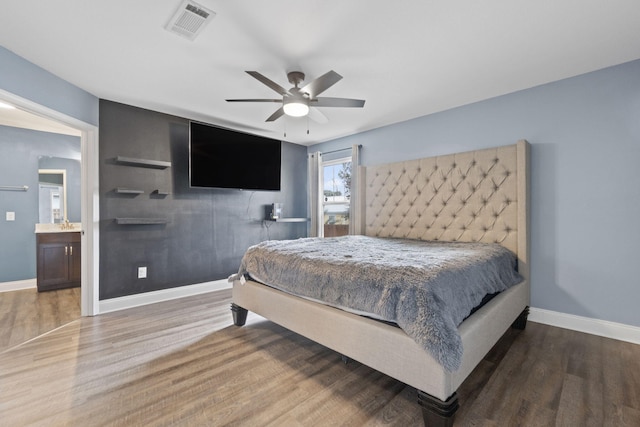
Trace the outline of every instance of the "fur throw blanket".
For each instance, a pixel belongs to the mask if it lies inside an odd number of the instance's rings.
[[[344,236],[336,238],[305,238],[287,241],[267,241],[249,248],[244,256],[236,280],[246,273],[255,280],[296,295],[321,301],[334,307],[368,313],[375,318],[395,323],[428,352],[449,372],[458,369],[461,363],[463,351],[461,339],[457,327],[482,300],[485,295],[500,292],[523,280],[516,270],[516,257],[512,252],[497,244],[423,241],[359,236]]]

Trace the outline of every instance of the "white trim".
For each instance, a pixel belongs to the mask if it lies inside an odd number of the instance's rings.
[[[535,322],[586,333],[636,344],[640,344],[640,327],[602,320],[573,315],[537,308],[530,308],[528,320]]]
[[[81,316],[88,316],[99,314],[99,267],[100,263],[99,254],[99,157],[98,128],[82,131],[81,148],[81,173],[82,177],[81,218],[83,229],[81,237]]]
[[[0,88],[0,98],[23,110],[64,124],[81,131],[81,172],[82,178],[81,187],[81,219],[83,231],[81,236],[81,316],[90,316],[98,313],[99,277],[99,174],[98,127],[80,120],[4,90]]]
[[[323,217],[322,210],[323,198],[321,197],[322,191],[322,155],[320,152],[308,153],[308,205],[310,220],[308,232],[309,237],[322,237],[323,233]]]
[[[226,289],[230,289],[233,285],[226,279],[214,281],[156,291],[149,292],[99,301],[99,313],[106,313],[164,301],[190,296]]]
[[[338,158],[330,160],[324,161],[323,159],[322,163],[322,167],[327,166],[331,166],[338,165],[343,163],[352,162],[352,156],[346,156],[344,157]]]
[[[351,151],[351,186],[350,190],[349,223],[349,235],[358,235],[363,234],[361,231],[361,216],[363,212],[360,209],[362,205],[361,201],[362,197],[360,182],[362,169],[360,167],[360,149],[361,145],[353,144]]]
[[[20,290],[36,288],[37,286],[37,281],[34,277],[34,279],[30,279],[0,283],[0,292],[6,292]]]
[[[39,116],[59,122],[76,129],[82,131],[97,129],[97,127],[81,120],[68,115],[14,94],[0,88],[0,98],[7,101],[17,107]]]

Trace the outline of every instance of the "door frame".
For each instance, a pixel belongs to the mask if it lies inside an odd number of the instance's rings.
[[[81,316],[91,316],[99,314],[99,156],[98,127],[42,105],[16,95],[0,88],[0,98],[21,109],[48,119],[62,123],[81,132],[81,222],[82,226],[81,237]]]

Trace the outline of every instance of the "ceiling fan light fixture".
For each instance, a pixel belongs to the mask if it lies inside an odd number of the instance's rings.
[[[283,102],[283,110],[286,115],[293,117],[301,117],[306,116],[309,112],[309,107],[306,101],[307,100],[294,98],[288,99],[285,98]]]
[[[292,117],[302,117],[306,116],[319,123],[327,123],[327,118],[315,108],[311,111],[309,106],[318,107],[334,107],[363,108],[365,100],[344,98],[322,97],[316,97],[343,78],[339,74],[331,70],[303,87],[299,87],[305,76],[301,71],[294,71],[287,74],[288,79],[294,86],[288,90],[256,71],[245,71],[251,76],[279,94],[282,99],[226,99],[227,102],[252,102],[281,103],[281,106],[264,121],[272,122],[285,115]]]

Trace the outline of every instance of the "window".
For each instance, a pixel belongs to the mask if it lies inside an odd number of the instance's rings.
[[[350,208],[352,167],[352,161],[351,157],[341,158],[322,162],[323,190],[322,204],[323,210],[323,231],[324,237],[335,237],[349,234]]]
[[[349,149],[340,149],[323,153],[319,151],[308,153],[309,212],[310,218],[309,237],[331,237],[363,233],[363,225],[358,191],[360,155],[360,145],[354,145]],[[345,156],[345,151],[351,151]]]

